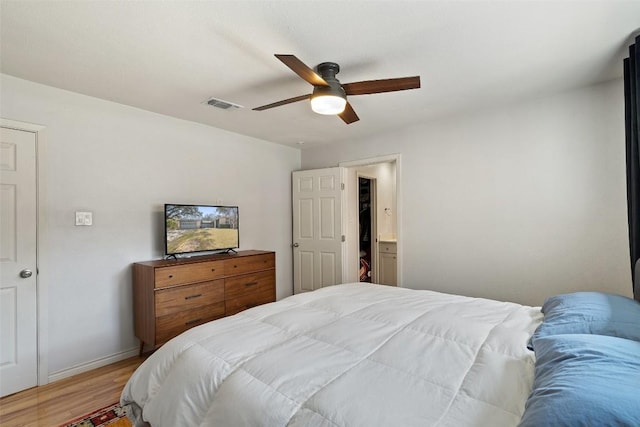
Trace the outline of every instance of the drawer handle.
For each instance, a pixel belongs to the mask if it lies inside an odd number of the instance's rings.
[[[258,284],[258,282],[253,281],[255,282],[250,282],[245,284],[245,287],[249,287],[254,286]]]
[[[187,300],[197,298],[202,296],[202,294],[196,294],[194,295],[187,296],[183,299]]]
[[[198,323],[202,321],[202,318],[199,318],[185,322],[185,326],[189,326]]]
[[[170,275],[167,277],[172,278],[173,278],[173,275]]]
[[[212,268],[211,271],[214,272],[215,272],[215,268]]]

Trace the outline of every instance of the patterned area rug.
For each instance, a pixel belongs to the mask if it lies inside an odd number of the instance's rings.
[[[131,427],[132,425],[128,418],[126,416],[124,409],[120,407],[119,402],[93,412],[68,423],[64,424],[59,427],[100,427],[104,426],[115,427]]]

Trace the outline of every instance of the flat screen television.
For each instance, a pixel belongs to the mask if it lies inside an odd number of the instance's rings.
[[[229,251],[239,248],[239,217],[238,206],[193,205],[176,204],[165,204],[164,208],[165,220],[165,254],[174,255],[218,251]]]

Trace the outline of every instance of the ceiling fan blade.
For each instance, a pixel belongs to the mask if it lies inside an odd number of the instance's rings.
[[[395,78],[391,79],[373,80],[356,82],[344,84],[342,86],[347,95],[361,95],[397,91],[420,88],[420,76],[415,76],[413,77]]]
[[[304,95],[279,101],[277,102],[262,106],[251,109],[255,111],[260,111],[292,103],[304,100],[309,99],[311,95],[309,93],[308,95]]]
[[[312,69],[305,64],[294,55],[278,54],[274,55],[293,71],[297,74],[303,79],[312,85],[317,86],[329,86],[327,82],[319,75]]]
[[[341,113],[337,115],[347,124],[350,124],[359,120],[359,118],[357,115],[349,102],[346,103],[345,110]]]

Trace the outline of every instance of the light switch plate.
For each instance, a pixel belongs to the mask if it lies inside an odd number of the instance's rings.
[[[75,214],[75,225],[78,226],[91,226],[92,224],[92,212],[88,211],[76,211]]]

